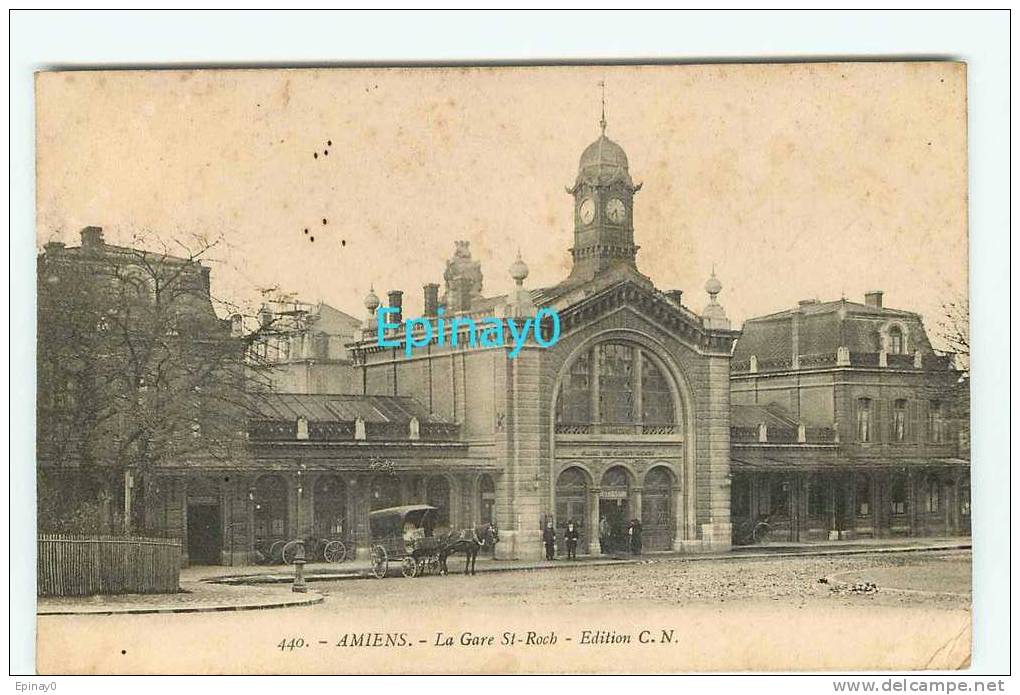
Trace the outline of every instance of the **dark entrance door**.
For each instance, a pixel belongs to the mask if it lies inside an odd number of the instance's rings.
[[[605,518],[609,524],[610,534],[609,548],[603,550],[610,552],[628,552],[628,541],[627,530],[630,519],[628,515],[628,501],[624,499],[604,499],[599,500],[599,519]]]
[[[188,555],[190,564],[220,564],[221,560],[220,554],[222,546],[222,532],[220,522],[220,509],[218,504],[190,504],[188,508]]]

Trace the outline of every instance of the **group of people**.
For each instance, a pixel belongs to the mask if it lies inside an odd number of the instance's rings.
[[[614,529],[606,517],[601,517],[598,528],[601,554],[607,554],[619,549],[622,544],[619,533],[614,533]],[[642,526],[640,520],[632,519],[627,526],[625,533],[625,541],[627,548],[632,555],[640,555],[642,548]],[[577,525],[573,520],[569,520],[563,534],[563,541],[566,547],[567,559],[577,559],[577,546],[580,539],[580,531]],[[543,532],[543,542],[547,560],[555,560],[557,536],[554,522],[549,520]]]

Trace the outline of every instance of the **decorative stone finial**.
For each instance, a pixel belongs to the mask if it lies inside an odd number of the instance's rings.
[[[516,259],[509,269],[510,275],[518,286],[521,286],[529,273],[529,269],[525,262],[522,259],[519,248],[518,250]]]
[[[709,297],[709,301],[702,313],[703,321],[706,328],[715,329],[730,329],[730,323],[723,308],[718,302],[718,295],[723,290],[723,285],[716,276],[714,266],[710,277],[705,284],[705,290]]]
[[[532,300],[530,292],[524,287],[523,283],[529,273],[528,267],[522,258],[519,249],[517,257],[508,270],[515,282],[516,286],[509,296],[505,315],[512,317],[525,317],[534,316],[536,308]]]
[[[380,300],[374,291],[374,286],[371,286],[369,293],[365,296],[364,305],[368,312],[373,315],[380,304]]]

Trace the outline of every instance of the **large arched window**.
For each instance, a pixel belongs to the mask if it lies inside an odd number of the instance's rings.
[[[557,432],[566,434],[609,433],[647,433],[666,434],[675,431],[678,421],[671,384],[655,359],[643,347],[623,342],[604,342],[596,345],[579,355],[569,366],[563,380],[556,406]]]

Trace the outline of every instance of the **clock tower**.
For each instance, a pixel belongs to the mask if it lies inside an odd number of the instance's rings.
[[[580,158],[577,178],[573,187],[566,190],[574,199],[574,245],[570,250],[573,258],[572,281],[587,281],[609,269],[619,266],[628,266],[636,271],[636,253],[639,247],[634,244],[633,215],[634,196],[642,186],[634,184],[629,173],[627,156],[622,148],[605,135],[606,123],[603,113],[600,137],[586,148]]]

